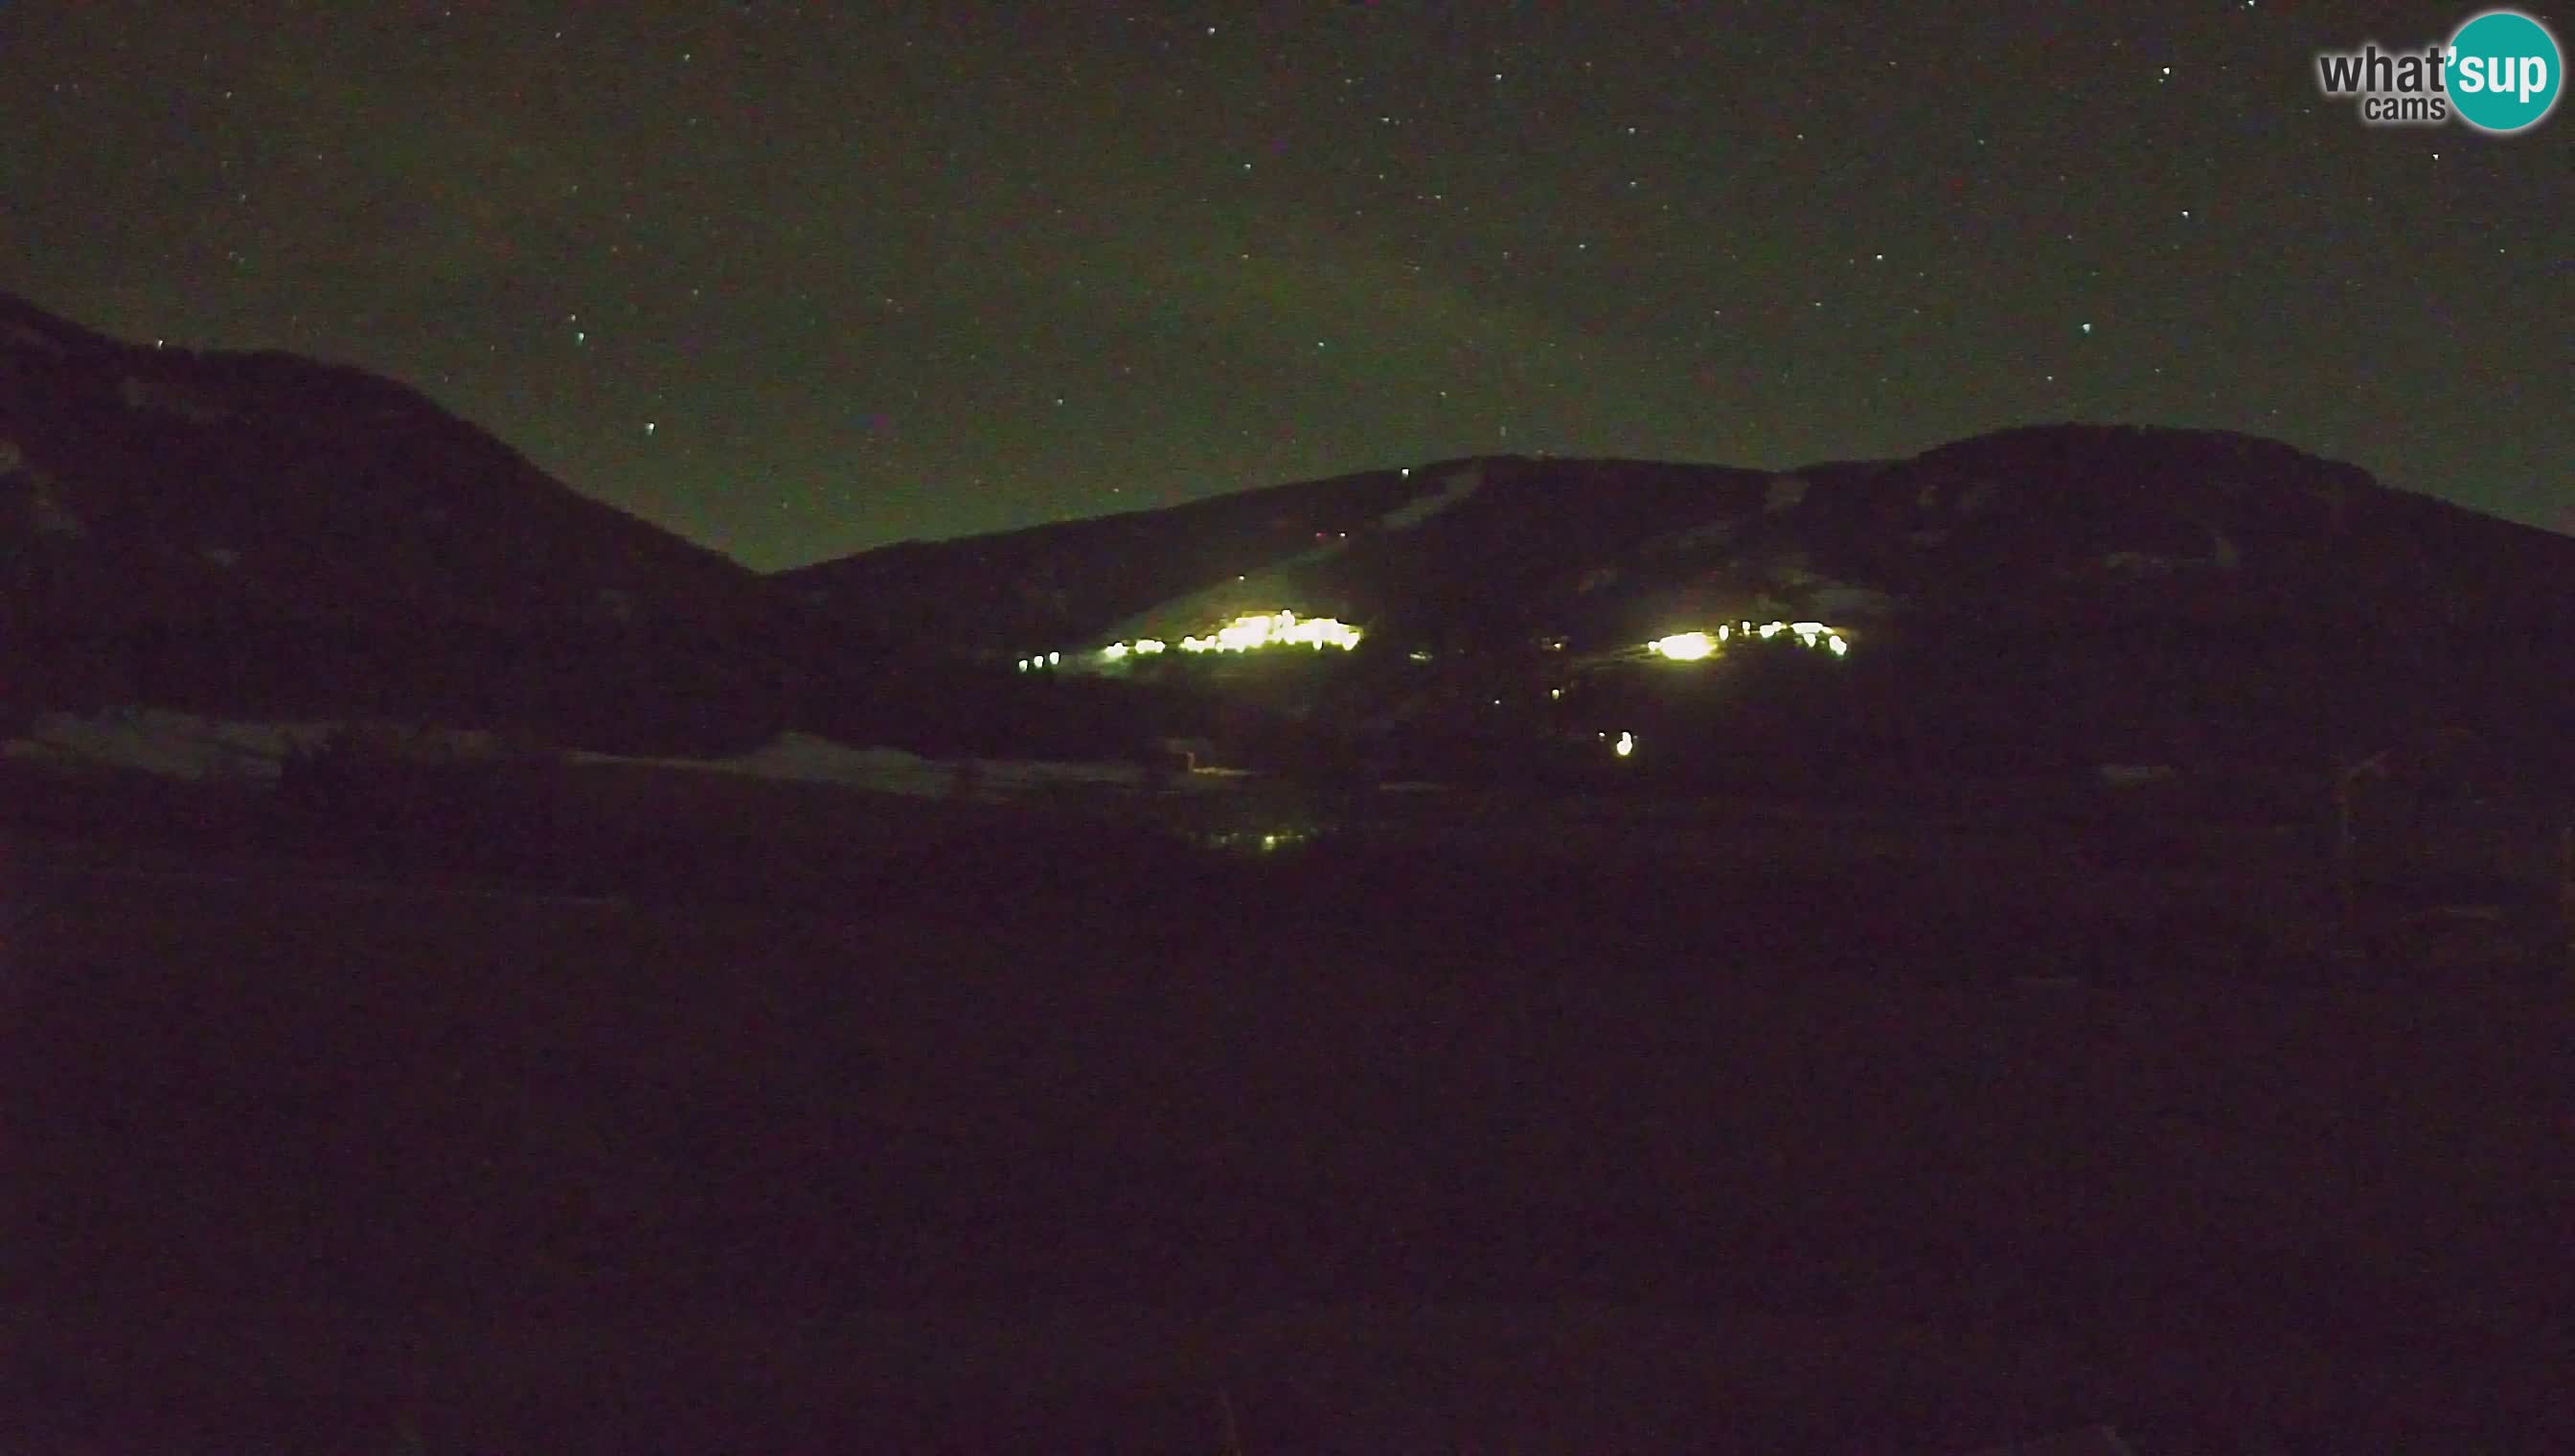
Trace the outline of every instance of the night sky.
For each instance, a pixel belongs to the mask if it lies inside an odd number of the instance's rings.
[[[2568,103],[2529,133],[2373,127],[2317,91],[2314,52],[2441,40],[2476,9],[2277,3],[1302,5],[417,4],[174,5],[162,0],[0,4],[0,287],[110,334],[204,348],[287,348],[411,381],[584,491],[768,569],[880,545],[1158,505],[1269,483],[1475,453],[1556,451],[1769,466],[1913,452],[1991,427],[2070,418],[2264,433],[2478,507],[2575,531],[2575,124]],[[2565,41],[2575,15],[2536,12]]]

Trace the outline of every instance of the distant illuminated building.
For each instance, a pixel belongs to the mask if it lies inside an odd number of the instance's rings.
[[[1667,635],[1643,646],[1647,655],[1674,662],[1701,662],[1721,655],[1729,641],[1737,636],[1772,641],[1784,635],[1794,637],[1802,647],[1825,649],[1838,658],[1848,655],[1848,642],[1839,630],[1818,622],[1775,622],[1760,624],[1745,621],[1734,627],[1720,626],[1713,632],[1695,631]]]
[[[1359,629],[1330,618],[1301,618],[1289,611],[1273,613],[1243,615],[1205,634],[1184,637],[1177,645],[1178,651],[1190,654],[1246,654],[1267,649],[1301,646],[1317,652],[1327,647],[1350,652],[1364,636]],[[1166,653],[1176,645],[1149,638],[1111,644],[1098,651],[1096,659],[1105,665]]]
[[[1332,619],[1299,619],[1291,612],[1283,611],[1272,615],[1245,615],[1207,636],[1185,638],[1180,646],[1184,652],[1243,653],[1276,646],[1333,647],[1346,651],[1356,648],[1361,636],[1358,630]]]

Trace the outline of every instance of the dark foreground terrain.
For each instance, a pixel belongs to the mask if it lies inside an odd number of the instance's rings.
[[[2254,939],[2050,934],[2077,874],[2043,843],[2000,861],[1778,841],[1627,865],[1506,850],[1313,851],[1217,864],[1103,843],[1038,818],[924,849],[871,814],[965,813],[828,796],[854,857],[832,873],[762,856],[796,829],[748,783],[739,834],[661,803],[670,830],[565,882],[329,861],[214,832],[240,805],[207,806],[156,850],[133,820],[87,837],[23,826],[10,846],[0,1115],[10,1158],[0,1262],[0,1445],[11,1451],[1224,1450],[1230,1416],[1243,1450],[1952,1452],[2101,1420],[2160,1453],[2546,1452],[2575,1443],[2562,1385],[2575,1360],[2569,977],[2323,974]]]

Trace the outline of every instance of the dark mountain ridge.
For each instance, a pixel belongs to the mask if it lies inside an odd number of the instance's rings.
[[[20,669],[13,690],[59,701],[143,701],[243,714],[455,713],[558,729],[583,717],[610,723],[673,697],[659,683],[738,692],[763,674],[740,671],[769,616],[769,591],[754,572],[565,487],[509,447],[406,386],[360,371],[275,352],[225,353],[122,344],[0,295],[0,631]]]
[[[1784,472],[1613,459],[1483,457],[1279,486],[1174,507],[938,543],[909,543],[779,574],[807,608],[931,635],[966,651],[1005,652],[1078,645],[1164,605],[1208,594],[1255,610],[1282,595],[1437,636],[1451,620],[1608,622],[1688,611],[1692,597],[1753,599],[1884,622],[2070,612],[2088,626],[2172,618],[2346,625],[2361,616],[2416,617],[2507,631],[2552,630],[2575,623],[2575,540],[2382,486],[2364,472],[2252,436],[2137,427],[2060,425],[2016,428],[1944,446],[1908,460],[1827,463]],[[1410,523],[1385,524],[1469,478],[1455,502]],[[1228,593],[1230,577],[1277,573],[1256,592]],[[1626,612],[1584,602],[1604,592]]]
[[[1806,755],[1902,752],[1931,763],[2006,743],[2053,755],[2281,752],[2303,760],[2433,725],[2465,724],[2544,755],[2575,709],[2575,541],[2383,486],[2361,470],[2242,434],[2081,424],[2006,429],[1900,460],[1828,462],[1782,472],[1607,458],[1472,457],[1287,484],[1156,510],[876,551],[767,577],[579,494],[415,390],[362,372],[277,353],[208,353],[120,343],[0,294],[0,632],[17,701],[52,707],[132,702],[242,716],[434,718],[514,726],[587,745],[710,751],[752,743],[789,726],[916,746],[1107,751],[1166,727],[1198,731],[1221,703],[1249,697],[1333,736],[1380,734],[1393,723],[1484,735],[1592,739],[1616,712],[1686,741],[1795,742]],[[1111,641],[1200,634],[1240,614],[1284,611],[1353,623],[1365,640],[1271,683],[1245,659],[1092,677],[1012,672],[1028,654],[1059,654],[1075,670]],[[1654,638],[1748,620],[1825,622],[1856,647],[1821,678],[1799,668],[1757,706],[1746,652],[1678,677],[1594,672]],[[1532,697],[1564,707],[1513,719]]]
[[[258,616],[401,621],[427,615],[492,625],[740,614],[761,599],[756,575],[723,557],[570,490],[498,440],[406,386],[360,371],[275,352],[229,353],[120,345],[0,295],[0,458],[10,489],[0,531],[14,575],[7,585],[10,608],[31,621],[198,620],[235,611]]]
[[[2258,438],[2221,432],[2071,424],[2007,429],[1895,461],[1833,462],[1780,472],[1614,459],[1488,457],[1298,483],[1150,512],[866,554],[781,575],[807,612],[1002,660],[1037,651],[1080,661],[1107,641],[1204,633],[1239,614],[1285,611],[1354,623],[1367,638],[1302,707],[1345,726],[1448,723],[1450,733],[1590,737],[1615,721],[1667,721],[1677,677],[1628,678],[1622,694],[1587,668],[1656,638],[1748,620],[1826,622],[1859,646],[1798,713],[1711,698],[1673,727],[1688,740],[1963,764],[2010,748],[2052,757],[2280,757],[2305,762],[2462,723],[2538,754],[2575,713],[2575,540],[2380,485],[2364,471]],[[1537,696],[1542,722],[1494,723]]]

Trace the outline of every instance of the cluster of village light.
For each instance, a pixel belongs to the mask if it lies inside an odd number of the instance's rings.
[[[1274,613],[1243,615],[1203,636],[1186,636],[1176,644],[1151,638],[1111,643],[1093,655],[1100,664],[1116,664],[1175,651],[1191,654],[1243,654],[1279,647],[1353,650],[1363,638],[1361,630],[1331,618],[1303,618],[1285,610]],[[1792,635],[1804,647],[1825,649],[1837,658],[1848,655],[1849,643],[1839,631],[1819,622],[1774,622],[1758,624],[1746,620],[1734,625],[1670,635],[1645,645],[1646,654],[1675,662],[1699,662],[1718,656],[1735,639],[1767,641]],[[1061,667],[1062,653],[1050,652],[1018,660],[1022,673]],[[1428,652],[1414,651],[1413,661],[1429,661]]]
[[[1097,659],[1104,664],[1160,655],[1174,650],[1191,654],[1241,654],[1269,648],[1301,646],[1316,651],[1332,647],[1346,652],[1355,648],[1362,638],[1361,630],[1330,618],[1300,618],[1290,611],[1244,615],[1204,636],[1186,636],[1177,645],[1153,638],[1111,644],[1097,652]],[[1019,671],[1028,672],[1061,666],[1061,653],[1048,653],[1020,660]]]
[[[1768,641],[1785,634],[1794,636],[1801,645],[1810,648],[1823,647],[1838,658],[1848,653],[1848,641],[1837,631],[1821,623],[1811,622],[1753,624],[1747,621],[1733,627],[1719,626],[1714,633],[1692,632],[1667,636],[1646,645],[1648,652],[1671,661],[1688,662],[1701,661],[1719,654],[1728,642],[1738,636]]]
[[[1245,615],[1205,637],[1185,637],[1179,648],[1190,653],[1242,653],[1278,646],[1304,646],[1317,651],[1327,646],[1345,651],[1356,648],[1362,636],[1357,629],[1329,618],[1300,619],[1292,612],[1283,611],[1268,615]],[[1128,644],[1113,644],[1103,653],[1114,660]]]
[[[1288,611],[1241,616],[1207,635],[1184,637],[1176,649],[1188,654],[1245,653],[1282,646],[1303,646],[1316,651],[1329,647],[1347,651],[1356,648],[1362,635],[1359,629],[1329,618],[1303,619]],[[1839,631],[1819,622],[1773,622],[1756,624],[1747,620],[1709,632],[1697,631],[1668,635],[1645,645],[1644,652],[1671,662],[1699,662],[1718,656],[1734,639],[1769,641],[1788,635],[1808,649],[1823,648],[1837,658],[1848,655],[1849,643]],[[1096,653],[1104,665],[1171,652],[1175,645],[1151,638],[1110,644]],[[1019,660],[1020,672],[1038,671],[1061,666],[1062,653],[1052,652]],[[1632,732],[1621,730],[1609,744],[1617,757],[1633,756],[1638,742]],[[1278,835],[1265,835],[1263,848],[1278,848]],[[1415,661],[1429,660],[1426,651],[1411,654]],[[1562,699],[1561,688],[1550,691],[1550,699]]]
[[[1838,630],[1817,622],[1773,622],[1760,625],[1745,621],[1729,626],[1720,626],[1712,632],[1696,631],[1665,636],[1643,646],[1647,655],[1674,662],[1701,662],[1720,655],[1727,644],[1737,639],[1768,641],[1784,636],[1794,637],[1803,647],[1827,649],[1836,659],[1848,655],[1848,642]],[[1639,744],[1633,731],[1601,732],[1597,734],[1618,758],[1631,758]],[[1562,689],[1549,692],[1552,699],[1561,699]]]

